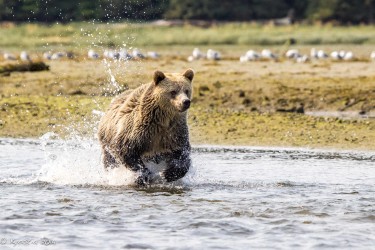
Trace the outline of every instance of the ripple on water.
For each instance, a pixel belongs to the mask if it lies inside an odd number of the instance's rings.
[[[204,246],[208,249],[285,248],[359,248],[370,249],[375,245],[374,186],[375,181],[374,152],[345,152],[299,149],[216,147],[196,147],[193,151],[194,168],[191,174],[182,181],[172,184],[159,183],[145,188],[135,188],[130,184],[134,177],[123,170],[104,172],[100,162],[100,147],[93,141],[76,141],[50,140],[46,138],[42,140],[26,140],[0,139],[0,186],[2,193],[0,232],[3,238],[48,238],[56,241],[58,249],[80,248],[99,249],[149,249],[172,248],[198,249]]]

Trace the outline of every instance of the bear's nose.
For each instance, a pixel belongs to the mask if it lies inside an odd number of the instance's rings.
[[[183,104],[184,109],[188,109],[190,106],[191,101],[187,99],[185,100],[184,100],[182,104]]]

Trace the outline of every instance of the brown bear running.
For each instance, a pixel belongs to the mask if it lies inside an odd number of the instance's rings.
[[[153,82],[141,86],[133,90],[126,91],[115,98],[101,120],[99,126],[98,135],[102,148],[104,168],[124,166],[133,171],[139,173],[136,183],[141,186],[149,183],[150,172],[145,165],[146,161],[160,162],[165,161],[167,166],[162,175],[168,182],[177,180],[185,176],[191,164],[190,153],[189,133],[187,123],[187,111],[189,107],[192,94],[192,81],[195,73],[190,68],[183,74],[173,73],[169,74],[158,71],[154,71]]]

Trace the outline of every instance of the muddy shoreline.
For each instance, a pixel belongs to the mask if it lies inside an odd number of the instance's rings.
[[[352,149],[375,150],[375,119],[346,119],[335,117],[319,117],[293,113],[271,113],[249,112],[197,107],[193,105],[189,114],[189,123],[192,143],[197,145],[206,144],[233,145],[264,146],[284,146],[318,148]],[[1,117],[0,128],[0,137],[10,137],[21,138],[38,137],[48,132],[54,132],[63,138],[76,136],[83,137],[94,137],[100,116],[97,111],[103,110],[112,98],[108,97],[93,98],[81,96],[67,97],[28,97],[2,98],[0,102]]]
[[[168,71],[181,72],[187,68],[192,68],[197,72],[194,84],[193,102],[189,117],[192,144],[248,145],[253,146],[288,146],[320,148],[354,149],[375,150],[375,76],[372,62],[313,62],[299,64],[288,61],[273,62],[267,61],[243,63],[227,60],[213,62],[202,60],[189,63],[182,57],[174,57],[167,54],[159,60],[135,61],[120,63],[78,59],[47,62],[51,70],[36,72],[13,72],[8,76],[0,76],[0,137],[38,137],[47,132],[54,131],[63,137],[75,134],[82,136],[93,136],[99,118],[95,111],[104,111],[114,95],[128,88],[133,88],[150,81],[153,70],[158,69]],[[187,55],[190,50],[185,48]]]

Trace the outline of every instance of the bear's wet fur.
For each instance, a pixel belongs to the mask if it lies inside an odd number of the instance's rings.
[[[190,154],[191,148],[189,140],[189,132],[187,122],[187,111],[190,106],[192,91],[193,70],[189,69],[182,74],[172,73],[165,73],[155,70],[152,83],[142,85],[136,89],[126,91],[115,98],[101,120],[99,126],[98,135],[102,148],[103,163],[106,168],[110,168],[123,166],[140,174],[135,183],[139,185],[148,184],[150,172],[143,162],[150,161],[159,162],[164,160],[167,166],[162,175],[168,183],[186,176],[191,164]]]

